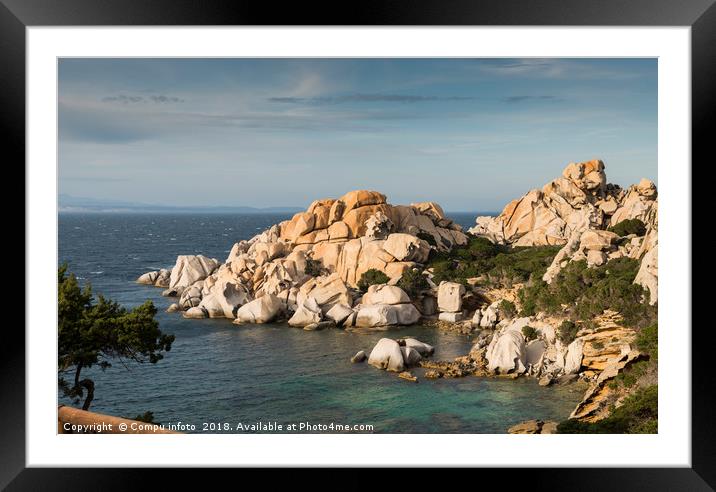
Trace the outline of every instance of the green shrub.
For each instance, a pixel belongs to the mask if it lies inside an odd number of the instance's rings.
[[[484,237],[474,237],[469,240],[467,248],[471,256],[475,259],[485,259],[493,257],[504,250],[504,248]]]
[[[562,305],[567,305],[568,314],[572,319],[587,321],[600,314],[607,309],[619,312],[623,317],[626,325],[638,328],[649,325],[656,320],[657,308],[643,301],[648,298],[648,291],[633,282],[639,268],[639,261],[629,258],[616,258],[602,266],[588,269],[585,261],[572,261],[548,284],[540,280],[531,282],[520,291],[519,295],[525,316],[541,311],[551,314],[560,314],[563,310]]]
[[[361,291],[367,291],[368,287],[372,285],[381,284],[386,284],[390,280],[388,276],[380,270],[374,269],[370,269],[363,273],[357,285]]]
[[[573,321],[565,320],[561,324],[558,330],[557,338],[565,345],[569,345],[575,339],[579,329],[577,325]]]
[[[509,247],[493,243],[484,237],[472,237],[466,245],[454,248],[448,252],[432,251],[426,266],[433,269],[435,283],[450,281],[466,284],[466,279],[483,276],[487,285],[509,287],[518,282],[524,282],[532,278],[538,278],[542,276],[560,248],[559,246],[509,248]]]
[[[403,274],[396,285],[406,292],[411,298],[420,292],[427,289],[430,287],[426,278],[418,269],[408,269]]]
[[[631,234],[635,234],[637,236],[643,236],[646,232],[646,227],[644,223],[640,220],[635,218],[636,219],[627,219],[620,222],[619,223],[608,228],[608,230],[620,236],[626,236]]]
[[[604,348],[604,344],[601,342],[594,342],[593,341],[592,346],[595,350],[601,350]]]
[[[658,433],[658,385],[653,385],[638,390],[624,400],[622,406],[613,410],[610,416],[602,420],[592,423],[583,422],[571,419],[562,422],[558,425],[557,432],[564,434],[627,434]]]
[[[529,341],[537,339],[539,334],[538,330],[530,326],[524,326],[521,331],[526,341],[530,342]]]
[[[312,259],[307,257],[306,261],[306,265],[304,270],[305,274],[313,277],[320,276],[323,271],[323,266],[321,261]]]
[[[631,388],[636,384],[640,377],[646,373],[648,366],[648,362],[644,361],[639,361],[626,368],[614,378],[613,382],[614,382],[618,385],[620,384],[627,388]]]
[[[652,360],[658,360],[658,324],[655,323],[640,330],[637,335],[636,344],[639,350],[649,355]]]
[[[517,310],[515,304],[509,300],[503,299],[498,305],[498,309],[500,313],[503,318],[512,318],[516,316]]]

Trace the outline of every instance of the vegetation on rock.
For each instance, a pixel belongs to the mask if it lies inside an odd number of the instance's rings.
[[[503,299],[498,306],[499,311],[503,317],[503,318],[507,319],[515,317],[517,313],[517,309],[514,303],[506,299]]]
[[[591,423],[570,419],[562,422],[558,425],[557,432],[564,434],[608,434],[627,433],[631,434],[646,433],[658,433],[658,386],[655,384],[648,387],[640,389],[625,399],[622,405],[614,409],[608,417],[602,420]]]
[[[306,275],[316,277],[321,275],[324,271],[323,266],[320,260],[315,260],[311,258],[306,258],[306,263],[304,271]]]
[[[526,341],[530,342],[529,341],[537,339],[539,334],[538,330],[528,325],[523,327],[521,331]]]
[[[651,360],[655,362],[658,361],[658,324],[654,323],[640,330],[638,334],[637,333],[636,343],[639,350],[649,355]]]
[[[616,258],[599,267],[588,268],[586,261],[573,261],[563,268],[550,284],[533,278],[518,294],[522,305],[522,315],[530,316],[540,312],[551,314],[565,314],[573,320],[591,321],[593,317],[608,309],[619,312],[628,326],[637,328],[646,326],[656,321],[657,308],[648,304],[649,293],[642,286],[633,283],[639,268],[638,260],[627,258]]]
[[[362,291],[367,291],[368,287],[372,285],[381,284],[386,284],[390,280],[388,276],[383,272],[379,270],[375,269],[370,269],[363,273],[360,279],[357,284],[358,288]]]
[[[89,284],[81,288],[75,276],[67,273],[67,264],[58,268],[58,384],[63,394],[73,399],[76,404],[84,397],[82,409],[87,411],[94,397],[94,382],[88,378],[81,379],[81,371],[96,365],[103,370],[111,366],[112,360],[156,363],[163,358],[162,352],[170,350],[175,337],[162,333],[154,317],[157,311],[151,300],[130,310],[100,295],[95,300]],[[68,382],[63,375],[73,373],[72,379]]]
[[[441,281],[449,281],[467,284],[467,278],[481,277],[486,285],[498,287],[510,287],[515,283],[524,282],[532,278],[540,278],[543,274],[560,248],[559,246],[528,247],[509,247],[493,243],[489,239],[482,237],[471,237],[467,245],[456,247],[448,252],[438,253],[433,251],[426,267],[433,268],[434,280],[437,284]]]
[[[646,228],[645,223],[635,217],[634,219],[626,219],[608,228],[609,231],[613,232],[618,235],[623,237],[631,234],[635,234],[637,236],[643,236],[646,232]]]
[[[564,320],[561,324],[558,330],[557,337],[564,345],[568,345],[574,341],[579,330],[579,328],[574,322],[569,320]]]
[[[396,285],[404,291],[412,298],[422,291],[430,288],[430,287],[426,278],[418,269],[408,269],[403,274]]]

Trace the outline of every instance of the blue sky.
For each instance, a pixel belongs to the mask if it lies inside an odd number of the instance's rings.
[[[336,197],[352,189],[367,188],[384,192],[394,204],[434,199],[451,211],[499,210],[510,200],[557,177],[568,162],[602,158],[609,181],[625,186],[647,177],[657,181],[657,59],[62,59],[59,63],[59,193],[85,197],[181,206],[305,206],[315,198]]]

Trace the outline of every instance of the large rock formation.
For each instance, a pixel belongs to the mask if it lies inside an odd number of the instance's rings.
[[[545,185],[542,189],[535,189],[508,204],[497,217],[477,217],[476,226],[467,231],[477,235],[487,236],[496,242],[522,246],[559,245],[567,243],[574,234],[580,234],[588,229],[603,229],[626,219],[638,218],[647,224],[653,224],[657,197],[656,186],[650,181],[645,179],[626,190],[614,184],[607,184],[604,164],[600,159],[579,163],[571,163],[564,169],[562,176]]]
[[[571,163],[564,169],[562,176],[545,185],[542,189],[531,190],[522,197],[509,203],[497,217],[477,217],[475,226],[467,232],[486,237],[497,243],[526,246],[563,245],[542,279],[550,283],[570,261],[586,260],[589,266],[600,266],[614,258],[627,257],[641,260],[641,268],[635,281],[649,291],[651,304],[657,303],[658,279],[657,251],[658,213],[658,194],[655,184],[646,178],[625,190],[617,185],[607,183],[604,164],[600,159],[581,163]],[[632,236],[621,238],[605,229],[629,219],[638,219],[646,225],[646,234],[640,237]]]
[[[384,195],[374,191],[359,190],[350,192],[337,199],[315,200],[306,210],[250,239],[235,243],[223,264],[203,256],[179,256],[173,269],[146,273],[138,279],[139,283],[168,287],[164,295],[179,296],[178,306],[183,310],[200,307],[205,316],[235,318],[241,322],[266,322],[285,312],[297,327],[327,319],[349,326],[378,326],[416,323],[421,315],[404,292],[400,298],[391,298],[397,287],[371,291],[354,310],[354,292],[361,275],[371,268],[386,273],[393,285],[408,270],[426,262],[432,248],[444,252],[469,240],[459,226],[446,217],[441,207],[433,202],[414,203],[408,206],[388,204]]]

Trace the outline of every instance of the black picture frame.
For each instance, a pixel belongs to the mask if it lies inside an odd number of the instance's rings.
[[[322,2],[273,4],[240,0],[62,0],[0,0],[0,133],[6,142],[3,155],[7,167],[25,161],[25,28],[32,26],[67,26],[266,25],[431,25],[454,26],[478,25],[543,26],[691,26],[692,109],[692,173],[696,162],[706,165],[713,160],[711,124],[716,113],[716,0],[476,0],[366,1],[353,5]],[[490,470],[479,471],[481,488],[508,472],[511,486],[549,484],[549,489],[590,490],[714,490],[716,486],[716,427],[713,401],[714,385],[711,367],[714,328],[708,324],[691,329],[691,318],[683,321],[691,331],[692,361],[684,361],[683,371],[692,370],[692,468],[617,468]],[[126,490],[147,488],[150,478],[160,478],[165,488],[186,481],[186,474],[180,470],[170,473],[145,469],[25,469],[25,333],[6,323],[4,342],[0,344],[2,375],[2,422],[0,426],[0,486],[13,490]],[[219,484],[223,477],[211,470],[213,483]],[[243,482],[249,484],[252,477],[244,477]]]

